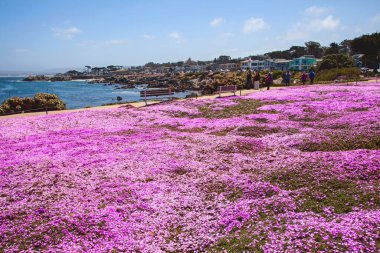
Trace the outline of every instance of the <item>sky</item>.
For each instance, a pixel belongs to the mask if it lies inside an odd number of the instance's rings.
[[[243,57],[278,50],[285,50],[294,45],[303,45],[308,41],[316,41],[327,47],[331,42],[339,43],[345,39],[351,39],[361,35],[380,31],[380,0],[331,0],[327,1],[299,0],[272,0],[268,1],[244,0],[194,0],[190,1],[170,0],[64,0],[0,0],[0,70],[27,71],[39,71],[60,68],[115,65],[130,66],[142,65],[148,62],[173,62],[185,60],[190,57],[194,60],[211,60],[221,55],[228,55],[232,57]]]

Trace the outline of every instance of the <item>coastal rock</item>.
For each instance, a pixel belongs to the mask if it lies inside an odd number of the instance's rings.
[[[50,78],[44,75],[37,75],[35,76],[29,76],[23,79],[23,81],[50,81]]]
[[[58,81],[71,81],[72,79],[71,77],[65,76],[53,76],[55,77],[51,77],[50,80],[51,81],[53,82]]]

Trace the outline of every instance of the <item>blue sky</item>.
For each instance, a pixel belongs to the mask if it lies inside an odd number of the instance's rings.
[[[188,1],[172,0],[121,1],[74,0],[0,0],[0,70],[26,70],[31,71],[70,67],[119,65],[141,65],[147,62],[163,62],[184,60],[190,57],[196,60],[210,60],[224,53],[233,57],[239,57],[271,51],[288,49],[292,45],[302,45],[307,41],[317,41],[324,45],[380,30],[380,5],[378,0],[357,1],[339,0],[332,1],[294,0],[249,1],[199,0]]]

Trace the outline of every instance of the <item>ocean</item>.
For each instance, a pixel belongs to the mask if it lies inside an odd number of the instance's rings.
[[[89,106],[98,106],[109,103],[115,103],[118,96],[122,97],[122,102],[131,102],[140,100],[140,93],[141,89],[117,89],[118,85],[88,84],[83,81],[51,82],[41,82],[37,81],[33,82],[24,82],[22,77],[0,77],[0,103],[11,97],[32,97],[37,93],[53,93],[58,95],[66,104],[67,109],[72,109],[83,108]],[[184,98],[190,92],[175,92],[174,97]]]

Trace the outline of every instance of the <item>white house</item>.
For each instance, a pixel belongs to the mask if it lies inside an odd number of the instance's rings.
[[[288,70],[291,60],[281,59],[271,59],[259,60],[255,60],[247,59],[249,60],[242,61],[241,64],[241,69],[245,69],[249,68],[253,70]]]
[[[243,70],[249,68],[251,68],[251,65],[252,61],[250,57],[249,59],[242,61],[241,62],[241,67]]]

